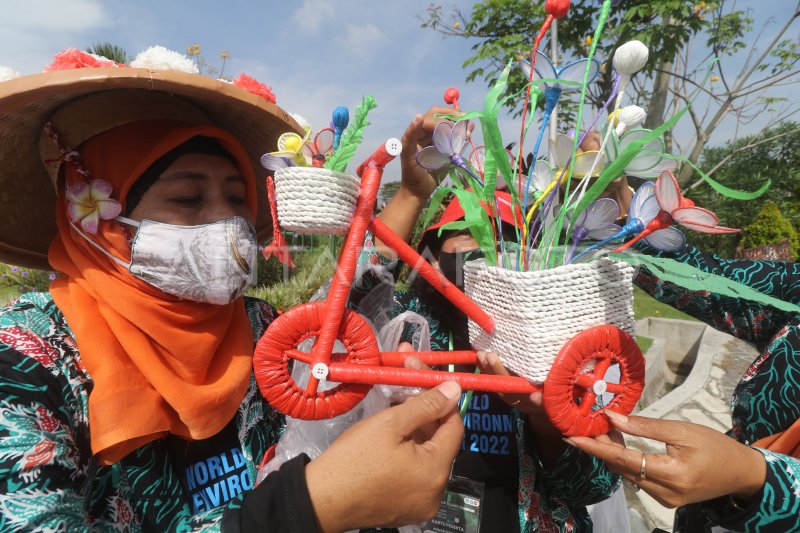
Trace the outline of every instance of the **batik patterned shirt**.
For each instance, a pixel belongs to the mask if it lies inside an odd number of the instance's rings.
[[[760,352],[735,389],[731,399],[732,428],[728,434],[747,445],[758,440],[783,431],[800,418],[800,315],[742,299],[723,296],[707,291],[692,291],[659,279],[643,268],[637,278],[637,284],[654,297],[720,330],[753,344]],[[780,533],[800,530],[800,459],[762,450],[768,464],[766,482],[761,494],[746,510],[736,510],[726,498],[704,502],[698,507],[709,521],[735,531]],[[800,304],[800,263],[769,261],[723,259],[688,246],[674,254],[660,254],[654,249],[643,246],[642,250],[647,253],[673,259],[744,284],[763,293],[787,302]]]
[[[93,383],[83,364],[72,332],[48,293],[28,293],[9,306],[0,310],[0,531],[208,531],[219,530],[226,512],[236,512],[242,501],[242,494],[218,507],[193,515],[190,509],[190,500],[171,458],[165,439],[154,441],[134,451],[119,463],[109,466],[100,465],[91,453],[88,402]],[[278,441],[285,419],[263,400],[252,375],[249,387],[235,417],[235,428],[250,480],[256,479],[256,467],[267,449]],[[259,338],[274,317],[272,308],[255,299],[244,299],[255,337]]]

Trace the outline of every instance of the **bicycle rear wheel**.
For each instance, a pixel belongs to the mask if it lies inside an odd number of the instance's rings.
[[[325,302],[313,302],[294,307],[276,319],[257,343],[253,358],[255,376],[263,396],[272,406],[291,417],[308,420],[326,419],[345,413],[357,405],[367,394],[372,385],[340,383],[333,388],[312,394],[295,382],[292,376],[290,360],[287,350],[295,350],[304,340],[318,336],[325,309]],[[372,329],[361,316],[350,310],[345,310],[337,338],[346,348],[345,362],[351,364],[380,365],[380,351]]]
[[[608,409],[627,415],[632,411],[641,396],[644,387],[645,361],[641,351],[633,338],[626,332],[612,325],[602,325],[585,330],[567,341],[557,355],[544,383],[543,398],[545,410],[553,424],[566,436],[593,436],[607,433],[612,427],[603,412]],[[619,369],[619,383],[608,380],[607,374],[612,365],[617,365]],[[604,404],[602,398],[612,395],[611,400]]]

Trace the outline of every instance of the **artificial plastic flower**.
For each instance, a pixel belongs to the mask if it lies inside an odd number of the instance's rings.
[[[527,192],[534,200],[538,200],[545,192],[549,184],[553,182],[558,169],[552,165],[545,159],[538,159],[535,163],[532,169],[532,178]]]
[[[324,128],[315,135],[313,140],[303,144],[302,151],[307,160],[311,161],[312,166],[321,168],[325,162],[328,156],[332,154],[335,136],[335,131],[330,128]]]
[[[652,240],[649,236],[672,228],[675,223],[698,232],[713,234],[734,233],[741,230],[717,225],[718,217],[711,211],[695,206],[693,201],[682,196],[677,180],[671,172],[665,170],[655,182],[654,191],[658,211],[637,237],[619,247],[616,251],[622,251],[644,238],[648,243]]]
[[[619,216],[619,208],[617,203],[609,198],[602,198],[593,202],[579,214],[574,223],[572,234],[572,245],[565,259],[565,263],[569,263],[579,242],[585,239],[602,240],[617,234],[621,229],[615,222]]]
[[[648,179],[657,178],[662,172],[674,170],[677,166],[676,162],[665,155],[666,147],[662,138],[658,136],[642,146],[633,158],[628,162],[623,171],[625,175]],[[651,130],[636,128],[625,133],[604,147],[609,164],[617,160],[630,144],[650,134]]]
[[[93,235],[97,233],[100,220],[112,220],[120,214],[122,207],[119,202],[111,198],[113,187],[109,182],[99,179],[95,179],[88,183],[82,180],[66,188],[66,198],[68,202],[67,210],[69,218],[72,223],[79,223],[82,229],[86,232]]]
[[[645,44],[638,40],[631,40],[618,47],[614,54],[612,62],[615,70],[622,75],[631,76],[643,68],[647,62],[649,57],[649,49]]]
[[[334,133],[332,148],[333,152],[337,151],[339,146],[343,132],[348,126],[350,121],[350,117],[348,108],[344,106],[337,106],[334,110],[332,114],[331,129],[333,129]]]
[[[597,175],[604,166],[606,162],[606,156],[595,150],[589,150],[576,153],[574,159],[574,163],[572,175],[578,178],[584,177],[590,170],[594,164],[595,168],[592,175]],[[555,141],[550,148],[550,158],[553,164],[558,168],[557,172],[560,176],[568,166],[573,154],[573,138],[565,134],[558,134]],[[597,156],[598,161],[595,165],[594,161]]]
[[[589,59],[585,58],[571,62],[561,68],[556,68],[548,56],[537,50],[537,57],[533,69],[533,76],[531,76],[531,69],[529,60],[521,59],[518,63],[528,79],[539,80],[560,80],[543,82],[545,89],[557,89],[561,92],[580,91]],[[591,59],[588,83],[591,84],[600,71],[600,65],[598,61]],[[561,81],[569,83],[559,83]]]
[[[623,239],[632,235],[641,234],[654,218],[658,215],[660,208],[655,197],[655,185],[651,182],[646,182],[637,189],[632,199],[629,207],[625,225],[615,234],[604,239],[587,248],[570,261],[575,262],[588,253],[614,240]],[[682,247],[686,239],[681,231],[673,227],[667,227],[653,232],[648,235],[641,237],[650,245],[664,252],[670,252],[675,251]]]
[[[618,137],[626,132],[634,129],[641,125],[646,118],[646,113],[643,108],[635,105],[630,105],[622,108],[611,114],[608,121],[615,126],[615,132]]]
[[[484,175],[486,149],[484,145],[479,146],[474,148],[469,157],[469,162],[477,171],[481,177],[481,178],[485,180],[485,173]],[[496,181],[495,188],[499,190],[503,189],[507,186],[505,180],[502,174],[498,170]],[[514,167],[514,156],[507,148],[505,151],[508,157],[510,166]]]
[[[20,77],[20,73],[10,67],[0,66],[0,82],[9,80],[14,79]]]
[[[467,121],[459,121],[455,123],[448,121],[442,121],[434,127],[433,138],[433,146],[425,147],[417,153],[416,158],[419,165],[431,172],[443,170],[453,165],[468,173],[472,177],[481,183],[480,177],[467,165],[464,159],[464,152],[467,147]]]
[[[170,50],[162,46],[152,46],[141,52],[128,65],[133,68],[144,68],[154,70],[170,70],[184,72],[194,74],[198,74],[199,70],[195,63],[184,55],[175,51]]]
[[[570,6],[570,0],[545,0],[545,10],[547,14],[552,16],[557,19],[562,18],[566,16],[569,10]]]
[[[242,88],[253,94],[260,96],[270,102],[274,104],[276,103],[276,97],[270,86],[262,83],[246,74],[242,73],[239,77],[234,80],[233,84],[238,87]]]
[[[114,61],[104,57],[86,52],[75,48],[71,48],[63,51],[55,55],[52,63],[44,68],[44,72],[48,72],[62,70],[67,70],[79,68],[93,68],[116,67],[120,66]]]
[[[311,133],[311,129],[307,128],[304,137],[292,132],[283,133],[277,140],[278,151],[271,152],[267,155],[289,158],[296,166],[310,166],[311,162],[303,153],[304,146],[308,143]]]

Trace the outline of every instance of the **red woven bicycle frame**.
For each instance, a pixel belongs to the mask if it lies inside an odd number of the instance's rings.
[[[472,390],[505,393],[528,394],[542,390],[542,387],[530,383],[522,377],[439,371],[425,369],[391,368],[380,366],[365,366],[343,363],[330,363],[328,377],[331,381],[371,385],[378,384],[422,387],[431,388],[446,381],[457,381],[464,390]]]
[[[492,318],[423,258],[412,248],[381,221],[377,219],[373,219],[368,226],[375,236],[397,252],[399,257],[407,264],[419,272],[422,277],[466,315],[482,328],[486,332],[491,334],[494,330],[494,322]]]
[[[358,258],[361,252],[369,223],[372,217],[382,173],[381,167],[374,164],[363,167],[361,192],[358,198],[350,230],[347,234],[331,284],[327,298],[325,311],[326,319],[321,325],[319,337],[315,343],[312,352],[316,361],[328,364],[344,312],[346,308],[351,286],[354,279]],[[312,394],[316,392],[318,380],[311,375],[307,388]]]

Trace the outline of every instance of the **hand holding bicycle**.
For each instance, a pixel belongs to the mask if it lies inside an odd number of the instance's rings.
[[[742,444],[722,433],[703,426],[686,422],[634,416],[629,417],[609,411],[607,415],[615,428],[624,433],[656,440],[666,444],[666,454],[643,454],[639,451],[611,441],[605,434],[595,437],[570,437],[567,442],[605,461],[611,469],[650,495],[665,507],[673,507],[730,495],[737,501],[746,501],[760,491],[765,482],[766,466],[764,456],[758,451]]]
[[[359,423],[344,433],[319,457],[306,466],[306,477],[310,495],[320,529],[325,532],[377,526],[397,527],[429,519],[436,513],[452,464],[463,438],[463,427],[456,408],[461,389],[456,382],[445,382],[438,387],[381,412]],[[391,496],[376,498],[376,494],[386,494],[386,480],[392,480]]]

